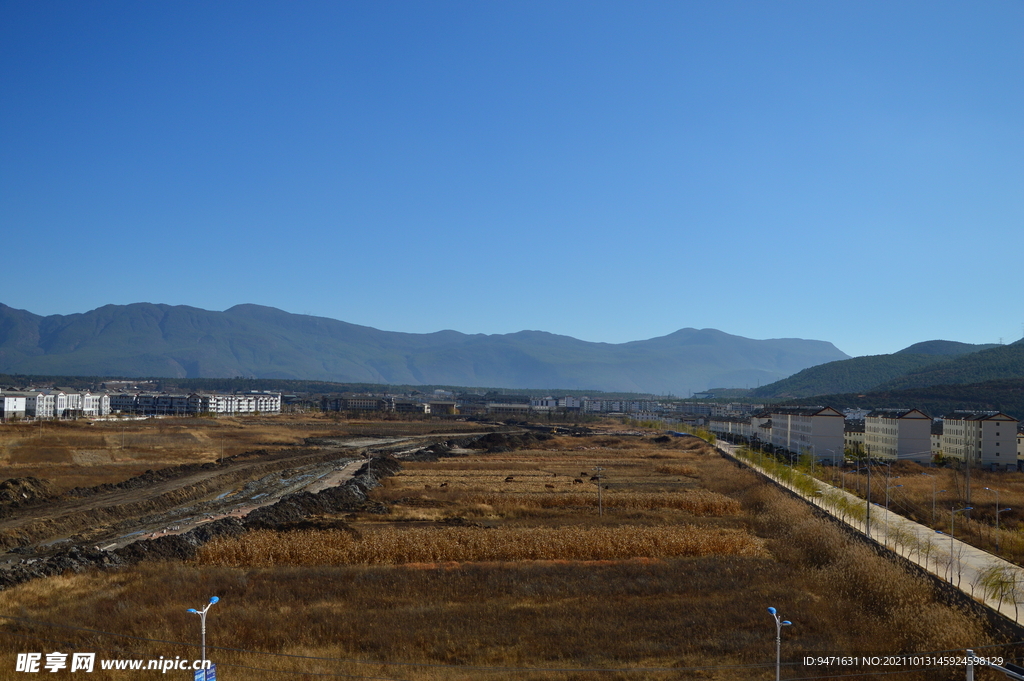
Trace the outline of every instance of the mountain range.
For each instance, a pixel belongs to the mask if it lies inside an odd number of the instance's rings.
[[[491,335],[442,331],[426,334],[390,332],[321,317],[292,314],[273,308],[244,303],[221,312],[184,306],[140,303],[128,305],[109,305],[81,314],[41,316],[0,304],[0,373],[21,374],[196,378],[251,377],[419,385],[496,386],[506,388],[566,388],[688,396],[714,385],[755,385],[775,381],[811,366],[849,358],[829,342],[798,339],[753,340],[711,329],[684,328],[666,336],[618,344],[596,343],[539,331]]]

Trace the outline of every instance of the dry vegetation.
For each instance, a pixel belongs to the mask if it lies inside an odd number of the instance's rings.
[[[984,622],[938,601],[930,583],[884,559],[799,503],[713,453],[709,447],[689,439],[657,444],[645,438],[557,438],[536,449],[445,458],[436,462],[411,463],[374,494],[391,508],[390,514],[346,517],[352,531],[261,532],[208,544],[192,565],[154,563],[117,573],[71,575],[30,583],[6,592],[0,614],[24,618],[1,624],[8,659],[17,651],[84,650],[128,657],[195,656],[195,650],[165,642],[198,640],[198,618],[183,612],[217,594],[222,599],[209,614],[209,644],[231,649],[212,652],[223,678],[298,679],[324,674],[408,680],[773,679],[775,627],[765,609],[772,605],[795,624],[783,633],[784,678],[820,678],[829,672],[796,663],[802,656],[940,652],[972,646],[989,654],[1010,654]],[[960,679],[962,668],[899,674],[898,679]],[[57,622],[158,641],[145,641],[39,624]],[[597,466],[601,468],[603,516],[598,514]],[[879,669],[842,669],[865,680]]]

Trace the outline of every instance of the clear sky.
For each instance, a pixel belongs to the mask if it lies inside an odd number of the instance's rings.
[[[0,0],[0,302],[42,315],[80,313],[107,303],[155,302],[222,310],[239,303],[256,303],[395,331],[504,333],[530,328],[615,344],[705,326],[752,338],[800,337],[827,340],[851,355],[890,353],[917,341],[1012,342],[1022,335],[1021,246],[1024,233],[1024,2],[1010,2],[728,2],[388,1],[342,2],[64,2]]]

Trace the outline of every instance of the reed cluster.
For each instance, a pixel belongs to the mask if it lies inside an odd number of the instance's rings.
[[[578,525],[558,528],[538,527],[525,528],[517,527],[482,528],[474,527],[376,528],[357,537],[342,531],[318,530],[284,533],[265,531],[252,532],[240,537],[218,539],[203,547],[195,560],[198,565],[234,566],[394,565],[400,564],[483,561],[487,562],[545,560],[619,560],[633,558],[664,558],[690,556],[767,556],[761,541],[742,530],[685,526],[655,527],[641,526],[587,527]]]

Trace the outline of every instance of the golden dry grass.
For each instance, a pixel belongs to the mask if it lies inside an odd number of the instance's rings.
[[[747,556],[768,556],[759,540],[741,530],[687,526],[649,527],[624,525],[616,527],[596,527],[524,528],[516,527],[482,528],[471,527],[377,528],[357,538],[342,531],[310,531],[282,533],[262,531],[235,538],[219,539],[203,547],[196,560],[198,565],[236,566],[389,565],[453,561],[610,560],[722,555]]]

